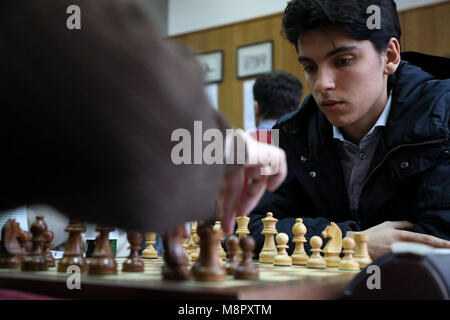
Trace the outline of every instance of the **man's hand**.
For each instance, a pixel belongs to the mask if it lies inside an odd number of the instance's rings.
[[[248,135],[245,135],[245,139],[248,156],[247,164],[239,169],[225,175],[219,195],[218,204],[218,212],[219,218],[222,222],[222,228],[226,234],[232,234],[236,216],[246,216],[253,210],[263,195],[266,189],[274,192],[287,176],[287,169],[286,156],[284,151],[277,147],[263,143],[259,143]]]
[[[422,234],[404,230],[412,227],[412,223],[408,221],[387,221],[366,230],[362,232],[369,235],[368,247],[370,256],[373,260],[391,251],[391,244],[395,242],[413,242],[425,244],[437,248],[450,248],[450,242],[430,235]],[[348,231],[346,236],[353,237],[354,232]]]

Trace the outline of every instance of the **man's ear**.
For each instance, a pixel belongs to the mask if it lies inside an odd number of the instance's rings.
[[[254,101],[254,111],[255,117],[260,117],[260,110],[259,105],[257,101]]]
[[[397,69],[399,65],[401,60],[400,51],[400,45],[397,39],[395,38],[391,38],[385,53],[386,57],[385,58],[385,64],[384,73],[389,76],[390,75],[394,74]]]

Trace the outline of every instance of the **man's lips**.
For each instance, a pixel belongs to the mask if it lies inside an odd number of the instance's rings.
[[[320,104],[322,108],[323,109],[327,111],[332,111],[337,110],[341,105],[342,107],[343,102],[342,101],[332,100],[326,100],[324,101]]]

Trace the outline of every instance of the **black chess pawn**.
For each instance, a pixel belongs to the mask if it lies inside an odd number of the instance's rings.
[[[191,271],[187,269],[187,265],[189,264],[189,260],[186,254],[185,250],[182,245],[182,239],[187,236],[185,225],[180,226],[167,232],[167,234],[163,238],[164,252],[163,256],[164,260],[164,264],[162,268],[162,275],[164,280],[177,280],[175,281],[188,280],[191,276]]]
[[[100,234],[96,237],[95,246],[91,261],[88,268],[88,273],[97,275],[112,274],[117,274],[117,266],[115,260],[114,255],[112,251],[109,239],[109,233],[115,229],[108,226],[100,225],[96,229]]]
[[[80,222],[76,221],[70,221],[69,225],[66,227],[65,231],[69,233],[68,241],[65,249],[63,257],[60,261],[58,265],[58,272],[66,272],[68,267],[72,265],[75,265],[79,267],[81,272],[86,271],[87,267],[87,262],[83,256],[82,243],[82,238],[81,233],[86,231],[85,225]]]
[[[253,251],[255,246],[255,242],[253,238],[249,236],[240,239],[240,246],[242,250],[243,254],[243,258],[241,263],[236,270],[234,275],[235,279],[248,280],[254,280],[259,278],[259,272],[257,268],[253,262]]]
[[[127,233],[127,238],[130,245],[130,254],[123,264],[122,271],[125,272],[144,272],[144,264],[142,260],[139,255],[140,245],[142,241],[142,235],[138,232],[132,231]]]
[[[238,256],[239,240],[237,236],[233,235],[231,235],[227,240],[226,245],[228,258],[225,268],[226,266],[227,274],[230,275],[234,275],[235,271],[239,265]]]
[[[219,258],[217,251],[217,246],[221,240],[222,232],[219,230],[213,230],[206,222],[199,225],[197,229],[197,232],[200,237],[200,254],[198,259],[192,268],[193,275],[196,281],[203,281],[207,282],[212,281],[224,281],[226,278],[226,271],[222,264],[222,262]]]

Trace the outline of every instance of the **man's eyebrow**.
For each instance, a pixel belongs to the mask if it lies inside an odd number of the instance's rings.
[[[341,52],[346,51],[354,50],[360,48],[356,46],[348,46],[344,45],[336,48],[327,53],[324,58],[327,58]],[[311,58],[303,56],[299,56],[298,59],[298,60],[300,63],[305,62],[314,62]]]

